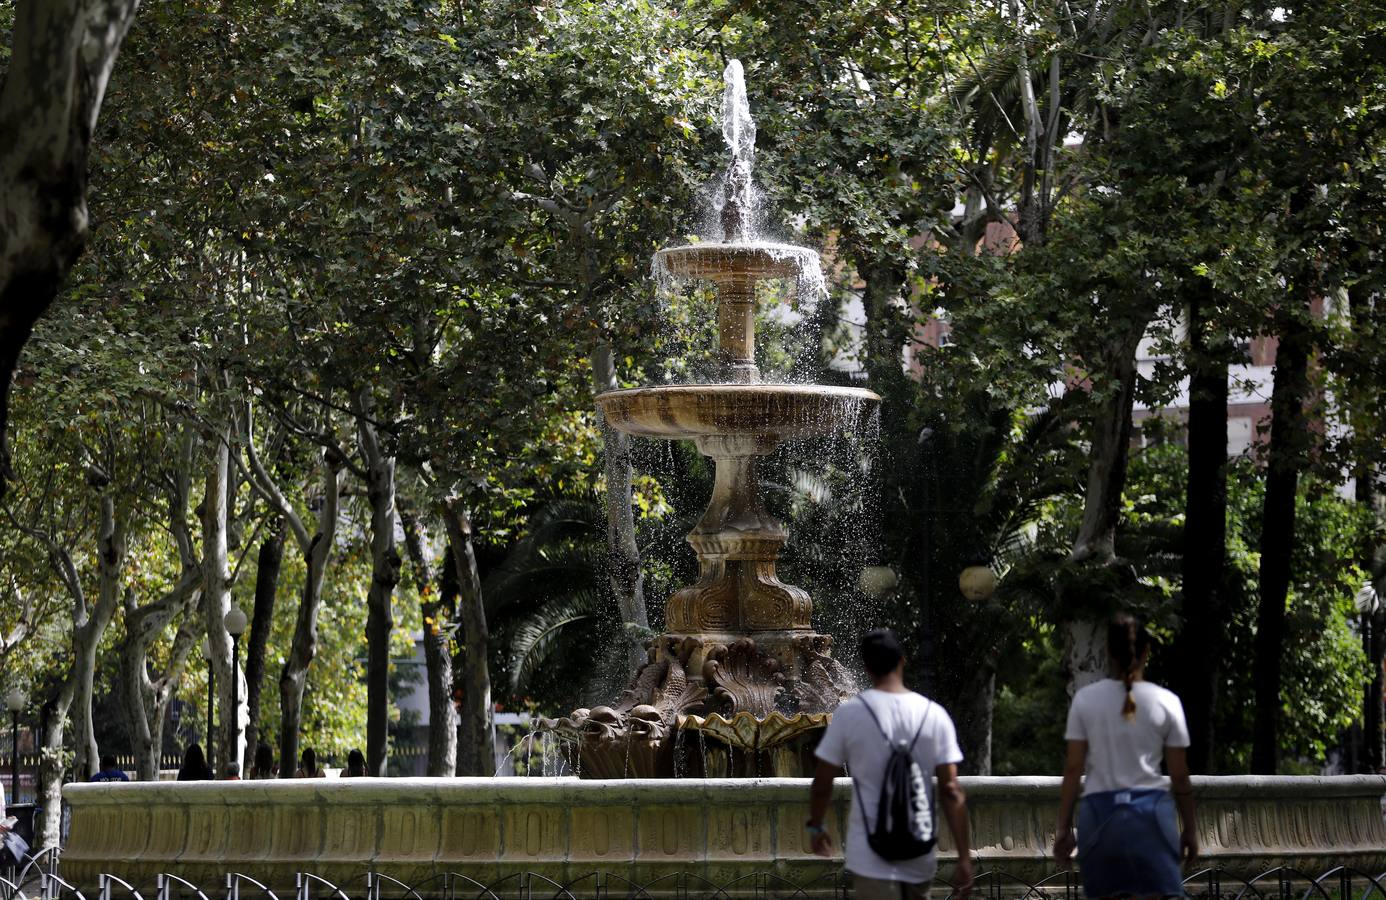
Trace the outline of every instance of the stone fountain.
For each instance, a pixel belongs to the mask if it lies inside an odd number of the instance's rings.
[[[795,776],[810,772],[813,740],[854,685],[831,653],[832,638],[813,631],[809,594],[778,579],[775,566],[788,533],[765,509],[759,492],[758,461],[787,441],[858,429],[880,397],[865,389],[761,382],[755,347],[756,284],[765,279],[792,279],[801,294],[823,290],[819,255],[811,249],[755,239],[755,187],[751,176],[755,136],[740,63],[734,59],[727,67],[722,126],[731,159],[719,199],[722,239],[659,250],[652,263],[656,277],[710,282],[718,293],[719,382],[649,387],[603,393],[595,401],[610,425],[633,436],[693,441],[700,452],[714,461],[717,473],[709,506],[687,539],[699,557],[700,579],[669,597],[664,632],[650,643],[647,661],[615,705],[583,709],[543,725],[563,737],[570,761],[581,776],[597,778],[697,776]],[[680,752],[693,740],[698,752]]]

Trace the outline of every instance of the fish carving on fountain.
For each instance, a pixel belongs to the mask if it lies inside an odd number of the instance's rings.
[[[866,389],[762,383],[755,353],[755,285],[765,279],[793,279],[800,293],[822,291],[823,277],[818,254],[810,249],[755,238],[755,188],[752,176],[755,134],[740,62],[732,59],[725,72],[723,131],[730,156],[719,213],[723,239],[659,250],[652,265],[656,275],[711,281],[718,291],[718,337],[722,382],[607,391],[595,399],[609,425],[634,436],[689,440],[716,465],[710,505],[687,538],[699,558],[699,580],[673,593],[666,606],[665,632],[648,643],[646,660],[615,705],[576,710],[569,716],[540,723],[563,739],[569,760],[580,776],[597,778],[668,777],[681,771],[694,775],[800,775],[812,768],[812,739],[852,690],[852,679],[831,654],[832,638],[812,631],[813,600],[804,589],[781,582],[775,568],[788,532],[765,508],[760,495],[759,461],[786,441],[860,428],[879,397]],[[683,763],[678,753],[692,735],[700,752]]]

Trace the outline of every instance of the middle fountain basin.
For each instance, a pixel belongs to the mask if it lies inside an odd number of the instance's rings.
[[[659,386],[608,392],[598,395],[595,401],[612,427],[636,436],[670,439],[693,439],[718,436],[763,436],[774,441],[829,435],[859,428],[880,398],[874,392],[859,388],[787,384],[692,384]]]

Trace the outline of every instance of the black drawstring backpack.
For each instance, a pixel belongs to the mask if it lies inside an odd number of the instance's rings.
[[[913,737],[908,743],[893,744],[871,707],[861,698],[862,703],[891,750],[882,778],[876,821],[874,826],[869,822],[859,788],[854,787],[867,831],[868,844],[877,855],[888,861],[903,861],[923,856],[932,850],[937,842],[934,815],[928,780],[911,754],[932,708],[931,703]]]

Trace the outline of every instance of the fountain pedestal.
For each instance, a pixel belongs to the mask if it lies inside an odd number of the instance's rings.
[[[776,563],[788,533],[765,510],[758,493],[758,458],[772,451],[779,442],[771,435],[709,435],[696,439],[698,450],[715,461],[716,473],[712,497],[707,509],[687,539],[698,555],[701,570],[698,582],[675,593],[668,602],[665,626],[672,632],[710,633],[791,631],[809,629],[812,603],[806,591],[780,582],[776,574]]]

